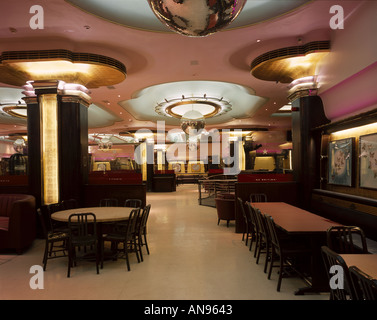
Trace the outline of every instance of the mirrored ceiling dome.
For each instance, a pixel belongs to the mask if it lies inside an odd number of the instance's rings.
[[[127,27],[144,30],[162,32],[171,32],[154,14],[149,5],[147,0],[65,0],[69,3],[91,14],[93,14],[104,19]],[[245,4],[242,10],[236,19],[228,26],[225,29],[239,28],[262,22],[279,16],[287,13],[313,0],[262,0],[256,1],[248,0]]]
[[[182,34],[186,36],[195,37],[207,36],[216,32],[224,28],[235,20],[244,6],[246,0],[214,0],[210,1],[202,0],[182,0],[178,1],[170,0],[148,0],[152,10],[158,19],[168,27],[175,32]]]

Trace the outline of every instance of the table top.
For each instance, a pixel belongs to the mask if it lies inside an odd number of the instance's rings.
[[[329,227],[338,225],[340,224],[320,216],[286,203],[282,202],[255,202],[250,204],[260,210],[264,214],[270,215],[274,220],[276,224],[288,232],[326,232]]]
[[[341,254],[341,256],[344,260],[346,263],[348,267],[355,266],[359,268],[361,270],[375,279],[377,279],[377,254]]]
[[[80,208],[58,211],[51,215],[51,218],[58,221],[67,222],[70,215],[76,213],[91,213],[95,214],[97,222],[107,222],[127,220],[130,213],[134,208],[128,207],[90,207],[86,208]]]

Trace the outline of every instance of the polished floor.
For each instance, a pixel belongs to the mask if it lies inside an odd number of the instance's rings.
[[[63,299],[160,300],[328,300],[328,294],[298,296],[294,295],[295,290],[306,285],[300,278],[283,278],[281,292],[276,292],[277,278],[277,271],[269,281],[263,270],[263,262],[257,265],[252,254],[241,240],[242,235],[234,233],[234,223],[228,229],[225,222],[217,223],[216,209],[198,205],[197,187],[192,185],[178,186],[176,193],[147,193],[147,201],[152,207],[148,224],[150,255],[144,254],[144,262],[138,263],[135,256],[131,256],[131,271],[127,272],[125,260],[107,261],[97,276],[94,264],[86,261],[78,262],[78,266],[72,269],[70,278],[66,278],[67,268],[67,258],[49,260],[46,271],[38,284],[43,285],[43,289],[32,289],[29,282],[36,283],[30,270],[32,266],[42,264],[44,245],[43,240],[36,240],[31,248],[23,255],[0,254],[0,300],[13,299],[59,299]]]

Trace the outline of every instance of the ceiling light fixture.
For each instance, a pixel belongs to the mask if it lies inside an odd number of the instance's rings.
[[[184,97],[182,94],[182,98],[175,98],[169,100],[165,98],[164,101],[159,103],[155,108],[155,112],[160,115],[181,119],[184,114],[189,111],[199,111],[204,118],[210,118],[224,114],[232,109],[230,102],[226,101],[222,97],[219,99],[214,97],[210,97],[205,94],[204,93],[203,97]]]
[[[182,130],[186,133],[186,135],[192,136],[196,136],[202,133],[203,128],[204,130],[205,124],[205,120],[203,116],[200,112],[195,110],[191,110],[184,113],[184,114],[181,118],[181,122],[180,120]]]
[[[182,0],[178,1],[166,0],[147,0],[152,10],[156,17],[173,31],[189,37],[201,37],[209,35],[219,31],[234,21],[242,10],[247,0],[214,0],[210,1],[204,0]]]
[[[17,118],[26,119],[27,117],[27,108],[26,104],[14,104],[8,105],[10,104],[6,105],[0,105],[0,109],[4,112],[10,116],[17,117]]]

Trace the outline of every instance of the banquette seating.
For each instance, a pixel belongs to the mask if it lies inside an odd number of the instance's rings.
[[[36,236],[36,208],[34,196],[23,194],[0,194],[0,250],[9,249],[16,250],[17,253],[20,254],[31,245]]]

